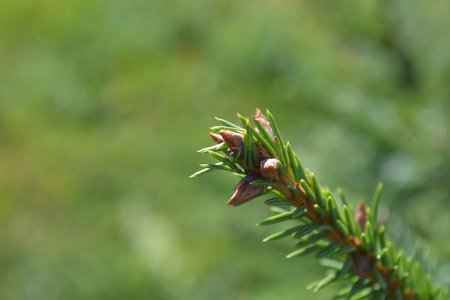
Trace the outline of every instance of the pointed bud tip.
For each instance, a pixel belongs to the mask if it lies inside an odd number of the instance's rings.
[[[229,200],[227,204],[229,205],[233,205],[237,204],[241,202],[250,200],[266,189],[266,186],[255,186],[251,184],[252,181],[261,179],[261,174],[254,172],[249,172],[235,187],[235,192]]]
[[[256,112],[254,117],[254,121],[256,122],[260,122],[263,126],[269,133],[271,137],[274,137],[272,128],[270,123],[260,110],[257,107]],[[257,131],[259,132],[258,129]]]
[[[243,135],[235,132],[224,130],[220,130],[219,133],[223,140],[228,146],[232,151],[236,153],[240,151],[243,145]]]
[[[360,201],[355,212],[355,219],[363,232],[365,230],[366,220],[366,211],[365,206],[363,201]]]
[[[220,134],[212,133],[211,132],[209,133],[212,139],[218,144],[223,143],[224,141],[224,140]]]
[[[231,197],[227,203],[227,205],[234,205],[240,202],[242,201],[240,201],[234,197],[232,197],[232,199]]]

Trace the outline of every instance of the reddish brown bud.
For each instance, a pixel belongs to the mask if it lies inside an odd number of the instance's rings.
[[[270,123],[258,108],[256,109],[256,113],[254,117],[254,121],[256,122],[260,122],[273,138],[274,136]],[[259,132],[259,131],[257,128],[256,130]]]
[[[362,231],[364,232],[365,228],[366,220],[366,212],[364,202],[360,201],[355,212],[355,219],[356,221],[359,225]]]
[[[220,144],[224,142],[224,140],[221,135],[213,133],[210,133],[210,135],[217,144]]]
[[[217,144],[220,144],[225,142],[221,135],[213,133],[210,133],[210,135]],[[229,150],[225,150],[223,151],[226,155],[230,155],[231,152]]]
[[[266,187],[262,186],[255,186],[249,183],[262,177],[258,173],[251,171],[235,186],[235,192],[228,202],[227,205],[233,205],[243,201],[247,201],[251,199],[266,189]]]
[[[278,160],[273,158],[269,159],[266,159],[261,162],[260,171],[261,175],[266,179],[271,180],[273,180],[277,178],[279,173],[278,164]]]
[[[243,145],[243,135],[241,134],[230,131],[224,130],[220,130],[219,133],[232,152],[236,154],[242,151]]]

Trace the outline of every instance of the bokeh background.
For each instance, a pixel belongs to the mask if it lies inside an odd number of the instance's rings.
[[[270,299],[330,299],[333,287],[314,294],[304,287],[325,274],[314,259],[285,260],[284,256],[295,248],[292,240],[264,244],[260,240],[282,227],[264,228],[253,225],[271,214],[261,199],[237,208],[225,206],[237,178],[217,172],[194,180],[187,177],[199,169],[198,164],[212,161],[195,150],[211,145],[208,127],[216,125],[215,116],[237,122],[236,112],[252,116],[256,107],[272,111],[285,138],[290,141],[305,166],[315,172],[321,183],[334,191],[340,186],[351,201],[370,200],[378,182],[383,182],[382,209],[390,236],[409,253],[422,257],[436,280],[448,284],[450,252],[450,80],[450,4],[446,1],[393,0],[389,1],[242,1],[170,0],[164,1],[76,0],[54,1],[2,1],[0,20],[0,299]]]

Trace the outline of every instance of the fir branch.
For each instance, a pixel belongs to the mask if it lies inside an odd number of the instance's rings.
[[[264,201],[268,205],[279,208],[279,213],[258,223],[257,225],[269,225],[294,219],[302,223],[291,228],[274,234],[263,240],[267,242],[290,236],[298,240],[295,251],[286,256],[289,258],[315,253],[316,258],[327,258],[328,265],[333,266],[334,271],[309,287],[316,291],[336,281],[344,280],[349,283],[348,287],[338,292],[334,298],[357,299],[389,299],[446,300],[449,290],[438,285],[433,286],[429,274],[424,274],[421,265],[410,257],[405,257],[403,250],[396,250],[384,233],[384,226],[377,225],[377,213],[382,184],[378,185],[369,208],[361,201],[355,211],[340,189],[339,194],[343,204],[341,205],[327,188],[323,188],[314,174],[303,168],[290,143],[284,143],[273,116],[267,110],[267,119],[258,108],[251,124],[250,119],[237,115],[242,123],[242,127],[225,120],[217,118],[221,126],[210,127],[218,133],[210,133],[217,145],[203,149],[199,152],[208,153],[220,163],[200,165],[205,168],[190,177],[195,177],[213,170],[222,170],[245,175],[235,187],[235,192],[228,202],[229,205],[239,205],[267,192],[274,192],[277,197]],[[221,150],[225,155],[218,154]]]

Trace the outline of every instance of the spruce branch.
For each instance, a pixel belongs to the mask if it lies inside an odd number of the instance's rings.
[[[382,184],[378,185],[369,208],[360,201],[355,211],[340,189],[339,193],[341,204],[327,188],[322,187],[314,174],[303,167],[289,142],[285,143],[273,117],[268,110],[266,116],[258,109],[252,121],[238,114],[242,127],[216,117],[221,126],[210,127],[215,132],[210,134],[216,145],[198,151],[210,155],[219,162],[215,164],[200,164],[203,169],[190,176],[194,177],[216,170],[225,170],[243,177],[234,188],[234,192],[227,204],[236,206],[247,202],[260,195],[272,192],[276,196],[265,201],[277,214],[258,223],[260,227],[290,220],[297,221],[293,227],[273,234],[262,241],[267,242],[291,236],[297,241],[296,250],[287,255],[287,259],[315,252],[316,257],[324,260],[332,272],[324,278],[308,286],[312,291],[317,291],[330,284],[339,281],[345,281],[349,283],[347,287],[336,294],[335,299],[366,299],[445,300],[448,296],[448,290],[439,285],[432,285],[430,275],[424,273],[420,264],[405,256],[403,250],[396,250],[391,241],[386,238],[384,225],[377,224],[377,214]]]

